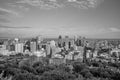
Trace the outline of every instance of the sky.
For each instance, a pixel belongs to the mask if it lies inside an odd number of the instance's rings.
[[[57,37],[60,35],[65,35],[72,36],[76,35],[83,36],[90,38],[120,38],[120,0],[0,0],[0,37],[6,37],[4,38],[15,37],[35,37],[39,35],[45,36],[48,37]]]

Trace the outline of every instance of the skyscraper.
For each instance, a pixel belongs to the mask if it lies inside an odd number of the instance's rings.
[[[46,47],[46,51],[47,55],[50,55],[51,49],[50,45],[48,44]]]
[[[42,45],[40,45],[43,40],[43,38],[40,34],[38,37],[37,35],[37,41],[36,46],[37,44],[37,50],[40,50],[41,46]]]
[[[15,51],[15,46],[16,45],[13,44],[9,45],[8,49],[10,50],[8,51]]]
[[[51,53],[52,51],[51,57],[55,57],[54,56],[56,53],[56,44],[54,40],[50,41]]]
[[[30,42],[30,48],[31,52],[35,52],[37,49],[37,47],[36,42]]]
[[[16,43],[15,46],[15,52],[18,53],[23,53],[23,49],[24,45],[23,43]]]

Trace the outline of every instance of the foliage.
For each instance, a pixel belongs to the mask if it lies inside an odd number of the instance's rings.
[[[23,74],[19,74],[13,77],[13,80],[39,80],[41,79],[37,76],[33,74],[29,73],[25,73]]]
[[[64,71],[59,71],[61,70],[57,71],[59,70],[52,70],[54,71],[49,71],[44,73],[41,78],[41,80],[74,80],[75,78],[75,76],[74,75]]]
[[[116,62],[117,63],[113,63],[109,62],[110,63],[105,62],[89,61],[85,63],[84,63],[77,61],[72,61],[68,63],[70,64],[65,64],[57,65],[49,64],[47,63],[48,59],[49,58],[40,58],[39,60],[35,59],[37,57],[35,56],[25,58],[27,57],[25,56],[20,54],[13,57],[1,57],[6,59],[3,60],[5,61],[0,61],[0,80],[33,80],[120,80],[120,63]],[[3,72],[4,70],[4,74]]]
[[[33,63],[32,67],[35,68],[40,67],[38,66],[43,66],[43,63],[41,62],[36,62],[34,63]]]
[[[4,73],[4,71],[2,71],[0,75],[0,80],[12,80],[12,76],[7,77],[3,77]]]
[[[30,66],[29,60],[27,59],[25,60],[21,60],[18,65],[20,66],[18,67],[26,66]]]
[[[19,69],[27,71],[30,73],[37,74],[36,70],[32,67],[30,66],[23,66]]]
[[[78,63],[73,63],[73,71],[77,73],[80,73],[83,69],[87,68],[86,64],[82,63],[78,62],[80,63],[76,62]]]
[[[69,68],[70,67],[65,64],[62,64],[60,65],[55,69],[66,71],[66,72],[70,72],[72,70]]]
[[[84,76],[82,77],[88,78],[92,78],[93,76],[89,70],[88,69],[84,69],[79,73],[82,75]]]

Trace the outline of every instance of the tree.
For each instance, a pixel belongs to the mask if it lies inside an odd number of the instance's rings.
[[[33,69],[34,68],[38,67],[43,66],[43,63],[41,62],[37,62],[33,63],[32,67],[33,65]]]
[[[73,63],[73,71],[77,73],[80,73],[83,69],[87,68],[86,64],[82,63],[78,62],[80,63],[75,63],[77,62]]]
[[[23,66],[19,69],[27,71],[30,73],[37,74],[36,70],[32,67],[30,66]]]
[[[74,75],[64,71],[58,70],[52,70],[54,71],[49,71],[44,73],[41,78],[41,80],[74,80],[76,77]]]
[[[47,71],[49,70],[44,67],[44,66],[40,66],[36,68],[37,73],[40,75],[41,75],[46,71]]]
[[[15,76],[17,74],[21,73],[21,70],[16,68],[8,68],[4,70],[4,75],[2,76],[6,77],[11,76]]]
[[[40,77],[34,75],[34,74],[29,73],[25,73],[23,74],[18,74],[13,77],[13,80],[40,80]]]
[[[83,77],[88,78],[92,78],[93,76],[89,70],[87,69],[83,69],[80,73]]]
[[[71,71],[69,67],[70,66],[68,66],[65,64],[60,64],[57,69],[60,70],[67,71],[65,72],[70,72]]]

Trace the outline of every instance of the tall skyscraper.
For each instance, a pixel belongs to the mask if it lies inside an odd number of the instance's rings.
[[[40,34],[38,37],[37,35],[37,45],[36,43],[37,47],[37,50],[40,50],[41,49],[41,45],[40,45],[43,40],[43,38]]]
[[[30,42],[30,48],[31,52],[35,52],[37,50],[37,46],[36,42]]]
[[[56,42],[53,40],[50,41],[50,46],[53,47],[57,46],[56,45]]]
[[[11,51],[15,51],[15,46],[16,45],[12,44],[8,46],[8,50]]]
[[[15,46],[15,52],[18,53],[23,53],[23,49],[24,45],[23,43],[16,43]]]
[[[82,40],[81,36],[75,36],[74,39],[74,43],[78,46],[82,46]]]
[[[37,37],[37,43],[41,43],[43,41],[43,37],[40,35],[38,36]]]
[[[62,44],[63,41],[62,38],[61,34],[58,38],[58,47],[60,47],[60,49],[63,45]]]
[[[49,44],[46,46],[46,51],[47,55],[50,55],[51,51],[51,48]]]
[[[50,41],[51,53],[51,57],[53,58],[56,53],[56,44],[54,40]]]
[[[0,45],[0,50],[6,50],[6,45]]]
[[[70,40],[69,36],[65,36],[65,42],[64,40],[65,44],[64,46],[67,51],[69,48],[69,44]]]

